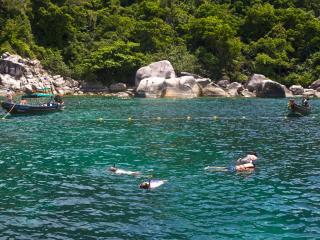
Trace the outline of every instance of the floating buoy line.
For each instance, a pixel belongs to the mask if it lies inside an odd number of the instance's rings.
[[[96,119],[96,121],[101,122],[123,121],[132,122],[152,121],[156,121],[181,120],[189,121],[196,120],[210,120],[214,121],[223,120],[248,120],[252,119],[253,120],[257,119],[261,120],[265,119],[275,119],[284,120],[288,119],[287,116],[275,117],[255,117],[249,118],[245,116],[231,117],[222,117],[215,115],[214,116],[206,117],[194,117],[190,116],[180,117],[159,117],[161,116],[155,117],[145,117],[137,118],[130,116],[127,118],[105,118],[101,117]]]

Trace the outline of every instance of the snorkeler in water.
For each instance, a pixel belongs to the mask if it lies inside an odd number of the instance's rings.
[[[128,175],[137,176],[141,174],[141,172],[135,171],[130,171],[122,169],[120,169],[115,166],[115,163],[113,166],[109,168],[109,172],[110,171],[118,175]]]
[[[255,169],[255,165],[257,158],[258,160],[257,153],[255,152],[251,152],[244,157],[237,160],[236,165],[228,166],[230,167],[224,167],[210,166],[203,168],[206,170],[214,172],[238,172],[251,171]]]
[[[139,185],[140,188],[143,189],[153,189],[158,187],[162,185],[166,182],[168,181],[166,180],[150,180],[150,179],[146,182],[144,182]]]

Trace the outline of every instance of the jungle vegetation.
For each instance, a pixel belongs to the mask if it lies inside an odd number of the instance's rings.
[[[299,84],[306,86],[320,77],[320,0],[0,0],[0,53],[7,51],[31,58],[38,58],[46,68],[55,73],[87,81],[97,80],[106,83],[122,81],[133,85],[136,70],[143,65],[159,60],[168,59],[173,65],[176,71],[188,71],[216,80],[227,78],[233,81],[244,81],[253,73],[259,73],[286,85]]]

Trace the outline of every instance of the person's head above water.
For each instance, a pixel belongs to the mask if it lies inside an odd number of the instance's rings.
[[[258,156],[257,152],[253,151],[249,152],[250,155],[254,155],[254,156],[258,157]]]
[[[141,183],[139,187],[143,189],[149,189],[151,185],[151,180],[147,181],[149,182],[145,182]]]
[[[109,168],[110,171],[114,172],[118,169],[115,167],[115,163],[113,166]]]

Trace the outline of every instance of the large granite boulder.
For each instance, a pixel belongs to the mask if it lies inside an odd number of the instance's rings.
[[[136,92],[136,93],[138,97],[155,98],[163,97],[165,93],[166,84],[164,83],[166,82],[165,78],[161,77],[148,77],[150,78],[145,78],[140,81],[137,87]]]
[[[227,91],[230,96],[235,97],[240,95],[240,94],[244,89],[241,83],[235,82],[233,82],[227,86]]]
[[[136,87],[137,87],[142,79],[154,77],[165,78],[163,79],[175,78],[176,76],[174,69],[170,62],[167,60],[162,60],[164,61],[155,62],[141,68],[136,72],[135,83]]]
[[[285,91],[282,85],[274,81],[270,80],[264,80],[261,85],[260,88],[257,89],[256,93],[257,97],[266,98],[285,98],[286,96]]]
[[[294,96],[291,90],[290,90],[284,85],[282,85],[283,89],[284,89],[286,98],[292,98]]]
[[[300,85],[292,85],[289,89],[292,93],[294,95],[302,95],[304,92],[304,88]]]
[[[12,78],[12,76],[8,74],[0,74],[0,84],[4,87],[8,89],[10,89],[16,91],[20,90],[21,89],[21,85],[20,81],[19,81],[14,78]]]
[[[136,90],[137,96],[151,98],[158,98],[162,97],[169,98],[191,98],[198,97],[201,92],[200,88],[192,76],[182,76],[184,77],[166,79],[164,78],[154,77],[143,79],[140,82]]]
[[[230,83],[230,81],[226,79],[224,79],[217,82],[217,84],[218,86],[225,89],[226,87],[227,89],[227,87]]]
[[[245,90],[241,91],[240,96],[247,98],[249,98],[256,97],[256,96],[255,92],[252,92],[247,89],[243,89]]]
[[[315,81],[308,87],[311,89],[312,89],[316,90],[320,88],[320,79],[319,79]]]
[[[312,89],[304,89],[303,96],[306,97],[315,97],[316,90]]]
[[[203,96],[212,97],[227,97],[229,96],[227,92],[221,88],[213,85],[207,85],[206,87],[202,89],[202,94]]]
[[[212,80],[208,78],[197,78],[196,80],[195,78],[196,83],[202,88],[206,87],[207,85],[212,84]]]
[[[263,82],[267,80],[271,80],[267,78],[263,75],[259,74],[255,74],[252,76],[251,77],[247,83],[246,82],[245,88],[252,92],[256,91],[260,88],[261,88]]]
[[[164,94],[164,97],[169,98],[192,98],[200,96],[201,92],[201,90],[194,77],[190,76],[185,76],[181,77],[172,79],[166,79],[165,82],[166,86]]]

